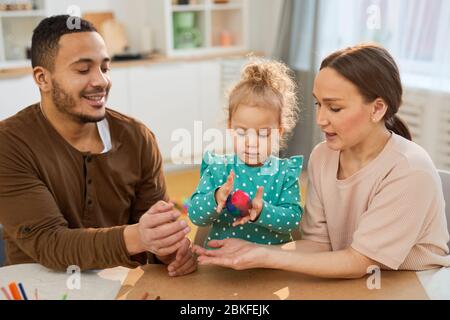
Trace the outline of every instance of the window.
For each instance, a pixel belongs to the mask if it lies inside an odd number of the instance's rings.
[[[399,65],[404,78],[414,79],[418,81],[432,81],[435,88],[438,81],[441,86],[447,85],[446,90],[450,90],[450,31],[450,0],[344,0],[324,0],[320,2],[319,13],[319,53],[319,61],[329,53],[337,49],[363,42],[374,41],[384,46],[392,53]]]

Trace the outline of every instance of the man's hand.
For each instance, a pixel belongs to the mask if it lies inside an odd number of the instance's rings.
[[[233,227],[239,226],[249,222],[250,221],[254,222],[258,219],[262,211],[263,207],[263,199],[264,187],[260,187],[257,191],[255,198],[252,201],[252,206],[250,210],[249,211],[249,215],[244,217],[240,218],[233,223]]]
[[[174,205],[160,200],[141,217],[138,224],[127,226],[124,232],[124,237],[127,249],[130,255],[134,255],[143,252],[147,251],[159,256],[167,256],[177,251],[183,244],[183,240],[190,231],[185,220],[177,221],[177,219],[180,215],[179,211],[174,209]]]
[[[161,257],[157,256],[158,260],[167,265],[168,267],[169,276],[174,277],[178,276],[182,276],[196,271],[197,267],[197,263],[196,258],[193,253],[191,247],[191,243],[189,239],[185,238],[182,242],[182,246],[174,253],[170,255]]]
[[[233,170],[232,169],[227,179],[226,183],[219,188],[216,192],[215,194],[215,198],[217,205],[217,210],[216,208],[217,213],[223,212],[222,211],[224,207],[225,207],[228,196],[230,195],[233,190],[234,184],[234,177],[235,175]]]

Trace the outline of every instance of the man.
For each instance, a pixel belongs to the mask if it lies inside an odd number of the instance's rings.
[[[73,29],[68,21],[69,16],[55,16],[43,20],[34,31],[32,42],[32,62],[34,79],[41,92],[41,102],[24,109],[16,115],[0,123],[0,223],[4,225],[7,265],[36,262],[54,270],[64,270],[71,265],[77,265],[83,270],[124,266],[132,268],[150,262],[167,263],[170,276],[184,275],[197,269],[186,234],[190,231],[185,221],[176,221],[180,214],[168,201],[162,167],[162,159],[154,135],[140,122],[105,107],[111,84],[108,74],[110,61],[104,41],[89,22],[81,20],[80,28]]]

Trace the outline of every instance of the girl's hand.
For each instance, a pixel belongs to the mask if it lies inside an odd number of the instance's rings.
[[[215,198],[217,205],[217,210],[216,208],[217,213],[221,213],[223,209],[226,204],[227,199],[233,190],[234,186],[234,177],[235,175],[233,170],[231,170],[230,174],[227,179],[226,183],[219,188],[216,192],[215,194]]]
[[[264,187],[260,187],[257,191],[255,198],[252,201],[252,207],[249,211],[249,215],[241,218],[237,220],[233,223],[233,227],[239,226],[249,222],[250,221],[254,222],[258,219],[262,211],[263,207],[263,199]]]

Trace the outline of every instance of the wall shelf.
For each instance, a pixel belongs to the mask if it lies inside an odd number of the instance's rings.
[[[33,1],[35,10],[22,10],[0,11],[0,66],[5,67],[16,67],[30,65],[30,61],[27,58],[27,51],[31,45],[31,36],[34,29],[42,19],[47,16],[46,5],[46,0],[42,0],[38,1]]]
[[[202,11],[206,9],[205,5],[199,4],[195,5],[172,5],[172,11],[174,12],[178,12],[195,11]]]
[[[188,4],[184,5],[176,4],[172,4],[172,0],[152,0],[149,6],[149,22],[150,26],[158,36],[154,44],[160,52],[170,57],[192,56],[199,55],[236,52],[248,49],[248,5],[247,0],[231,0],[227,3],[216,3],[212,0],[208,0],[198,1],[194,4]],[[180,28],[179,25],[188,20],[193,21],[191,28]],[[199,33],[202,41],[197,41],[197,36],[193,33]],[[178,16],[184,13],[185,17]]]
[[[18,10],[16,11],[0,11],[0,18],[7,17],[39,17],[47,15],[45,10]]]
[[[241,3],[229,3],[227,4],[214,4],[211,6],[211,10],[228,10],[241,9],[243,8],[243,4]]]

